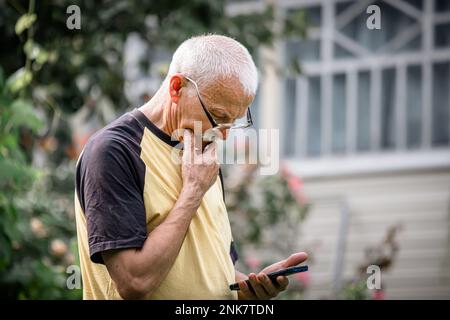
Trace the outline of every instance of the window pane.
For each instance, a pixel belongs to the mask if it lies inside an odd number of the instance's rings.
[[[283,135],[284,139],[284,152],[286,156],[293,156],[294,154],[296,140],[295,133],[295,126],[300,124],[295,123],[296,115],[296,83],[295,79],[290,78],[285,81],[285,100],[284,107],[285,105]]]
[[[332,113],[332,153],[345,153],[346,149],[346,76],[343,74],[333,76],[333,90]]]
[[[407,2],[411,5],[421,10],[423,7],[423,1],[421,0],[406,0],[406,2]]]
[[[394,69],[386,69],[382,71],[382,92],[381,125],[381,149],[389,149],[395,147],[395,80],[396,74]]]
[[[357,116],[357,150],[362,151],[368,151],[370,148],[370,73],[366,71],[358,73],[358,97],[357,104],[358,102],[357,111],[358,115]]]
[[[398,52],[408,52],[416,50],[420,50],[422,47],[422,35],[419,35],[415,37],[402,47],[395,51]]]
[[[377,1],[372,4],[378,5],[380,7],[381,15],[381,23],[382,27],[381,30],[371,30],[365,27],[368,15],[364,14],[360,14],[344,26],[340,31],[345,35],[371,51],[374,51],[380,48],[407,28],[413,26],[417,21],[400,10],[382,1]]]
[[[304,39],[306,40],[288,40],[286,44],[286,62],[289,67],[295,65],[296,61],[300,60],[301,62],[316,61],[320,60],[320,41],[316,40],[310,40]]]
[[[406,108],[407,126],[407,148],[415,148],[420,147],[421,141],[421,130],[422,95],[421,85],[422,77],[422,68],[419,66],[412,66],[407,69],[407,104]]]
[[[318,61],[320,58],[320,47],[321,45],[319,40],[307,38],[305,39],[293,38],[286,41],[286,66],[295,66],[299,58],[302,62],[313,61]],[[321,21],[321,7],[313,7],[299,10],[289,10],[287,13],[287,21],[295,21],[298,19],[305,19],[309,29],[316,27],[320,27]],[[290,27],[299,28],[294,25]],[[292,30],[297,32],[299,30]]]
[[[433,130],[432,141],[433,139],[433,145],[439,146],[440,145],[447,145],[449,142],[449,123],[450,119],[449,112],[450,99],[449,97],[450,85],[449,81],[450,73],[450,63],[441,63],[433,65],[433,110],[432,114],[433,124],[432,126]]]
[[[441,25],[437,25],[435,28],[435,45],[437,48],[450,47],[450,24],[443,24]]]
[[[334,56],[336,59],[353,58],[354,58],[354,55],[349,51],[344,48],[340,45],[335,43],[334,46]]]
[[[309,90],[308,113],[308,134],[307,141],[308,139],[307,154],[310,156],[315,156],[320,155],[321,141],[321,92],[320,77],[313,77],[309,79]]]
[[[436,12],[449,11],[450,11],[450,1],[446,0],[436,0],[435,9]]]

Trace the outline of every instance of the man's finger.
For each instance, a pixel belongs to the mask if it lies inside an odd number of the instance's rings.
[[[295,266],[307,260],[308,256],[305,252],[299,252],[293,254],[283,261],[283,268],[287,268],[290,267]]]
[[[267,275],[263,273],[259,273],[258,278],[260,282],[263,286],[265,290],[269,295],[270,297],[274,297],[278,294],[279,290],[275,286]]]
[[[257,298],[254,292],[251,291],[249,287],[245,281],[241,281],[240,283],[239,281],[239,287],[243,294],[247,299],[255,299]]]
[[[308,256],[305,252],[299,252],[293,254],[287,258],[285,259],[275,263],[263,269],[261,272],[267,274],[271,272],[278,271],[278,270],[290,267],[295,266],[307,260]]]
[[[268,299],[268,295],[266,291],[265,291],[263,287],[259,282],[255,274],[253,274],[253,273],[249,275],[249,280],[255,292],[258,299]]]
[[[288,278],[285,276],[279,276],[277,277],[277,281],[279,285],[278,291],[282,291],[286,290],[287,286],[288,286],[289,282]]]

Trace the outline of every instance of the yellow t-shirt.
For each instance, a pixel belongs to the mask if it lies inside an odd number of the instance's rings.
[[[90,138],[83,151],[77,164],[75,202],[78,244],[83,283],[83,299],[120,299],[117,289],[104,264],[101,253],[113,249],[138,248],[142,247],[147,235],[161,223],[170,212],[178,198],[182,185],[180,164],[172,160],[174,148],[179,144],[158,128],[138,109],[134,109],[100,130]],[[148,299],[237,299],[237,292],[229,290],[229,284],[235,282],[235,273],[234,266],[237,256],[233,243],[227,212],[223,197],[223,185],[220,176],[205,195],[197,212],[192,220],[178,256],[168,274],[160,286]]]

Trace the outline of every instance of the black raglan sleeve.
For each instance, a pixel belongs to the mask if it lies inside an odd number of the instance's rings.
[[[93,263],[104,263],[101,253],[108,250],[131,248],[141,248],[147,236],[144,201],[143,200],[143,181],[139,177],[141,168],[139,164],[140,159],[135,158],[139,156],[124,143],[120,141],[106,138],[107,139],[96,139],[86,147],[77,165],[77,191],[80,204],[84,211],[86,218],[90,257]]]

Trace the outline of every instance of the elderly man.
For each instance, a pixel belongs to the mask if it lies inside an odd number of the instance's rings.
[[[78,241],[85,299],[267,299],[275,296],[287,287],[289,279],[280,275],[273,284],[266,274],[287,267],[294,266],[306,260],[306,253],[297,253],[264,269],[258,274],[243,275],[233,267],[237,258],[223,195],[223,186],[218,164],[215,143],[207,143],[215,136],[226,138],[229,129],[234,128],[236,119],[247,116],[246,127],[252,123],[248,107],[254,98],[257,86],[257,71],[250,54],[239,42],[225,36],[207,35],[192,38],[181,44],[174,54],[167,77],[154,97],[143,106],[125,114],[91,137],[81,155],[77,165],[75,201]],[[181,130],[184,147],[181,164],[173,160],[173,150],[180,142],[171,138]],[[229,284],[239,282],[239,291],[230,291]],[[201,124],[201,134],[194,134],[197,124]],[[216,132],[206,139],[205,132]],[[252,286],[246,285],[247,278]]]

